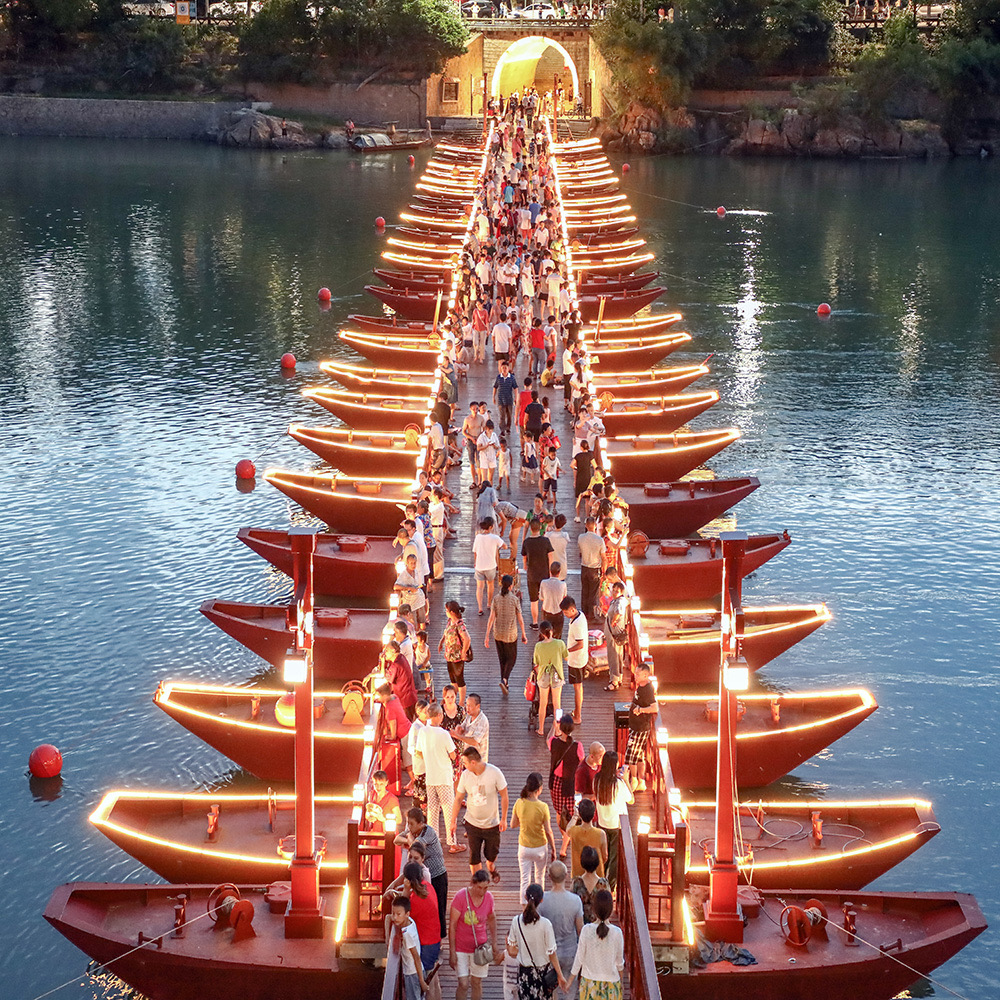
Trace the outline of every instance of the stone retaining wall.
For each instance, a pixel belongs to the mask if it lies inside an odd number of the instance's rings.
[[[0,95],[0,135],[14,135],[58,137],[63,136],[120,139],[200,139],[219,127],[228,114],[244,105],[239,102],[185,102],[38,97],[34,96]]]

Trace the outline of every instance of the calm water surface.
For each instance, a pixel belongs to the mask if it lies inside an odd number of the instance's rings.
[[[288,420],[319,417],[298,398],[320,359],[340,354],[335,332],[348,313],[370,305],[360,292],[381,245],[370,220],[397,215],[411,192],[413,176],[403,159],[240,153],[193,146],[0,140],[0,523],[0,722],[4,912],[0,927],[0,996],[28,1000],[81,973],[86,961],[39,916],[53,886],[68,879],[142,879],[144,871],[90,829],[85,817],[112,786],[193,789],[239,780],[229,764],[156,710],[149,701],[160,677],[252,682],[262,664],[197,614],[206,597],[278,601],[287,583],[235,540],[239,526],[286,526],[295,512],[267,485],[240,494],[231,473],[238,458],[305,466],[306,454],[281,435]],[[761,673],[772,688],[870,685],[882,707],[864,726],[782,783],[788,793],[817,796],[913,794],[932,798],[944,832],[875,887],[975,891],[992,925],[1000,922],[998,857],[998,528],[1000,373],[1000,170],[995,163],[842,164],[650,160],[634,164],[625,186],[671,291],[658,308],[682,310],[696,347],[683,361],[714,354],[710,379],[724,399],[699,426],[738,424],[745,437],[712,464],[718,475],[754,473],[765,485],[738,508],[739,526],[751,531],[789,528],[794,544],[747,585],[749,603],[828,601],[834,621]],[[993,929],[938,974],[943,983],[968,997],[1000,997],[1000,958]],[[43,740],[59,744],[67,758],[59,794],[33,786],[25,775],[28,751]],[[282,378],[276,360],[287,349],[302,359],[296,377]],[[335,292],[330,313],[317,310],[314,291],[325,283]],[[83,987],[82,996],[120,996],[113,982]],[[834,305],[829,322],[813,312],[821,300]],[[60,994],[81,995],[80,978]]]

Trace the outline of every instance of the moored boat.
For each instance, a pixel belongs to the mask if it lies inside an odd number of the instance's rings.
[[[654,435],[617,438],[607,437],[607,451],[616,481],[626,485],[678,480],[739,439],[741,433],[735,428],[693,432],[675,432],[670,436],[658,437]]]
[[[662,367],[641,372],[611,371],[594,371],[591,383],[595,392],[601,398],[603,405],[607,406],[624,399],[641,399],[679,392],[710,372],[706,364],[696,365]]]
[[[719,394],[713,390],[703,392],[612,402],[609,408],[600,408],[599,415],[609,437],[621,437],[645,433],[668,434],[680,428],[718,402]]]
[[[633,531],[629,539],[628,552],[635,590],[648,605],[664,602],[709,600],[721,592],[722,557],[721,546],[716,538],[674,539],[649,540],[643,532]],[[790,544],[792,537],[786,532],[782,534],[766,534],[750,536],[741,569],[744,576],[754,572]]]
[[[317,534],[313,568],[316,592],[327,596],[373,598],[387,603],[397,576],[394,563],[400,554],[391,535],[377,536],[334,534]],[[291,576],[293,563],[291,541],[287,530],[263,529],[243,527],[237,534],[238,539],[281,571]]]
[[[650,650],[659,684],[710,684],[718,679],[721,612],[712,608],[687,610],[643,608],[643,625],[649,638]],[[742,646],[743,653],[751,671],[759,669],[830,620],[831,616],[824,604],[745,608],[746,630]]]
[[[440,347],[420,347],[387,337],[380,337],[367,334],[342,331],[338,335],[342,341],[376,365],[392,367],[407,365],[417,372],[433,372],[440,362]]]
[[[765,786],[793,771],[797,766],[831,745],[873,713],[879,707],[872,694],[863,688],[836,691],[744,693],[740,695],[735,735],[736,745],[736,783],[742,789]],[[718,747],[718,694],[657,694],[659,716],[673,779],[679,788],[711,788],[715,785]]]
[[[720,516],[759,487],[761,482],[753,476],[727,479],[680,481],[665,483],[648,483],[638,486],[618,485],[618,493],[629,505],[629,516],[632,529],[642,531],[648,535],[663,534],[671,537],[688,535]]]
[[[610,372],[626,371],[646,368],[657,364],[673,352],[688,345],[691,340],[691,335],[683,331],[668,334],[639,336],[634,339],[604,338],[600,344],[592,345],[590,361],[597,373],[604,369]]]
[[[299,424],[290,424],[287,434],[345,475],[363,475],[375,468],[389,475],[402,477],[414,471],[420,453],[418,428],[407,434],[374,433],[345,428],[323,427],[310,427]],[[352,418],[351,423],[362,423],[364,415]]]
[[[200,739],[244,769],[264,781],[285,782],[294,780],[294,697],[285,689],[235,687],[174,680],[161,682],[153,696],[154,704]],[[315,691],[314,696],[314,733],[315,779],[317,783],[353,792],[364,756],[366,728],[375,725],[379,704],[372,713],[365,698],[356,692],[356,685],[348,685],[336,690]]]
[[[359,432],[377,431],[393,433],[396,437],[384,447],[413,447],[423,430],[431,399],[430,391],[422,397],[393,396],[378,392],[371,393],[316,387],[310,387],[303,390],[302,396],[319,405]],[[401,472],[390,472],[374,463],[358,471],[362,475],[377,468],[379,472],[394,476],[412,474],[415,468],[415,461]],[[401,436],[409,428],[416,428],[416,437],[408,446]],[[363,439],[364,434],[356,434],[358,440]],[[344,468],[346,474],[355,474]]]
[[[648,288],[615,290],[612,288],[592,290],[585,286],[579,297],[579,307],[583,321],[595,321],[601,316],[603,302],[603,316],[609,319],[614,319],[628,317],[651,304],[667,290],[659,286]]]
[[[375,535],[390,535],[396,532],[403,517],[403,508],[412,500],[413,481],[402,479],[354,479],[329,473],[299,472],[281,469],[267,469],[264,474],[264,480],[324,522],[335,532]]]
[[[314,666],[316,677],[326,680],[358,680],[376,665],[383,646],[388,617],[387,612],[380,609],[358,609],[316,608],[314,614]],[[295,606],[258,604],[217,599],[204,601],[200,608],[201,613],[226,633],[280,670],[294,645],[295,631]]]
[[[433,394],[437,381],[433,374],[427,373],[420,374],[407,371],[353,365],[337,361],[324,361],[319,364],[320,370],[351,391],[373,394],[394,395],[415,398],[427,398]]]

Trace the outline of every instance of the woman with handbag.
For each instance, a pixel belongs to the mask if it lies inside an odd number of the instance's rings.
[[[533,883],[528,886],[525,894],[527,901],[522,914],[513,918],[507,940],[507,954],[518,961],[518,973],[517,978],[518,1000],[548,1000],[558,986],[564,986],[565,981],[559,964],[555,935],[551,922],[539,914],[537,908],[545,895],[540,885]]]
[[[595,895],[594,903],[595,923],[586,924],[581,932],[570,979],[564,988],[568,991],[576,974],[580,975],[579,1000],[622,1000],[621,974],[624,966],[623,935],[621,929],[608,922],[614,907],[612,893],[606,890],[599,890]]]
[[[577,767],[584,758],[583,746],[572,736],[575,725],[571,714],[566,713],[559,719],[558,728],[549,736],[550,765],[548,785],[559,828],[565,830],[574,812],[575,800],[575,780]]]
[[[457,892],[450,906],[448,929],[449,961],[457,976],[456,1000],[465,1000],[471,984],[472,1000],[482,1000],[482,982],[487,978],[490,964],[502,961],[502,953],[496,948],[496,919],[493,895],[488,891],[489,876],[484,870],[478,870],[472,874],[469,886]]]
[[[464,607],[454,600],[446,602],[447,623],[439,645],[439,650],[444,652],[450,679],[457,689],[459,705],[463,707],[466,699],[465,664],[473,659],[470,637],[463,619]]]

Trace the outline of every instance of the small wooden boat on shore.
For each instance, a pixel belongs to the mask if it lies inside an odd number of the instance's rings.
[[[661,483],[649,483],[637,486],[618,485],[618,493],[629,505],[630,528],[652,535],[660,534],[678,537],[690,534],[724,513],[759,487],[761,482],[755,477]]]
[[[607,449],[615,481],[624,484],[640,484],[677,480],[704,463],[740,438],[740,431],[735,428],[692,432],[675,432],[669,436],[644,435],[620,438],[607,438]]]
[[[312,427],[292,423],[287,430],[290,436],[345,475],[365,475],[374,468],[388,475],[402,477],[415,473],[421,450],[417,441],[420,437],[419,428],[412,433],[373,433],[369,430],[356,430],[352,428]],[[363,421],[363,416],[351,417],[351,423]]]
[[[387,603],[397,576],[394,563],[399,556],[399,549],[394,544],[394,536],[370,536],[321,533],[317,535],[313,563],[315,591],[333,597],[374,598]],[[291,576],[293,565],[291,542],[287,530],[264,529],[244,527],[237,534],[238,539],[279,570]]]
[[[387,611],[380,609],[315,608],[314,617],[314,670],[317,678],[342,681],[359,679],[375,667],[384,644],[384,633],[388,620]],[[231,637],[280,670],[294,644],[295,605],[273,605],[221,600],[207,600],[200,607],[201,613]]]
[[[397,439],[408,428],[415,427],[417,438],[423,432],[424,422],[429,410],[430,392],[421,397],[362,392],[321,387],[310,387],[303,390],[302,395],[325,409],[351,427],[366,431],[380,431],[395,434]],[[397,473],[379,468],[380,473],[404,476],[415,472],[412,463],[407,470]],[[371,470],[374,466],[357,471],[361,476]],[[407,447],[415,448],[415,438]],[[404,448],[405,440],[397,446]],[[396,443],[390,443],[389,447],[397,447]],[[344,468],[346,474],[355,474]]]
[[[284,689],[238,687],[179,681],[160,682],[153,698],[154,704],[194,735],[247,771],[264,781],[289,782],[294,781],[294,696]],[[316,783],[351,792],[357,782],[365,747],[365,729],[376,725],[380,705],[375,701],[373,712],[363,696],[340,689],[314,692],[314,754]],[[350,707],[359,707],[359,716],[348,715]]]
[[[394,367],[405,365],[418,372],[433,372],[440,364],[440,348],[421,347],[388,337],[380,337],[371,334],[343,331],[338,334],[340,339],[374,364],[381,366]]]
[[[348,390],[375,395],[381,394],[412,398],[429,399],[434,393],[436,379],[433,373],[415,373],[407,371],[353,365],[337,361],[322,361],[319,366],[321,371],[334,379]]]
[[[718,680],[721,612],[712,608],[687,610],[643,608],[641,621],[648,636],[656,676],[660,684],[711,684]],[[744,609],[746,626],[742,650],[750,669],[756,671],[829,621],[831,616],[825,604],[801,606],[749,607]]]
[[[677,430],[714,405],[719,399],[718,393],[713,390],[703,392],[615,402],[607,409],[601,408],[599,415],[609,437],[622,437],[649,432],[659,434],[667,434]]]
[[[397,136],[379,132],[373,133],[359,133],[352,136],[348,142],[349,149],[357,153],[382,153],[400,151],[410,151],[426,147],[432,144],[432,139],[426,136],[418,138],[410,138],[402,139]]]
[[[930,802],[914,799],[845,801],[803,800],[791,801],[745,801],[736,806],[737,832],[744,859],[738,866],[740,882],[763,889],[858,890],[872,882],[927,843],[940,829]],[[686,870],[688,880],[694,884],[709,885],[708,857],[714,845],[716,805],[714,801],[685,801],[679,811],[688,825],[693,860]]]
[[[740,789],[766,786],[791,772],[799,765],[831,745],[873,713],[879,707],[872,694],[863,688],[837,691],[740,693],[736,730],[736,782]],[[686,789],[711,788],[715,786],[718,746],[718,692],[709,694],[658,694],[659,723],[666,731],[666,747],[674,782],[678,787]]]
[[[249,794],[146,792],[120,789],[106,793],[89,818],[92,825],[133,858],[171,883],[268,883],[288,879],[294,850],[294,794],[269,791]],[[347,830],[355,806],[351,792],[337,795],[319,794],[315,795],[315,825],[321,885],[344,885],[347,880]]]
[[[628,399],[647,399],[677,393],[691,385],[698,379],[709,373],[710,369],[705,364],[684,366],[672,366],[648,370],[644,372],[615,372],[595,370],[592,379],[593,390],[606,408],[618,401]]]
[[[635,590],[648,605],[663,602],[709,600],[721,592],[722,568],[721,546],[716,538],[676,539],[649,540],[643,532],[633,531],[629,539],[628,549]],[[790,544],[791,539],[787,531],[783,534],[766,534],[749,536],[740,572],[745,576],[755,571]]]
[[[333,532],[373,535],[393,535],[398,530],[406,504],[412,500],[413,481],[404,479],[354,479],[329,473],[298,472],[281,469],[267,469],[264,475],[266,481],[308,511],[325,522]]]

